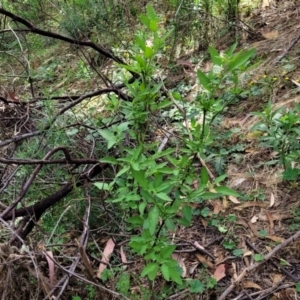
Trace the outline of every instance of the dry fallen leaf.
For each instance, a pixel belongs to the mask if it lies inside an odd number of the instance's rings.
[[[196,256],[199,261],[202,265],[206,266],[210,269],[214,269],[214,264],[207,260],[205,257],[198,253],[196,253]]]
[[[114,249],[115,245],[114,241],[110,238],[107,242],[107,243],[104,249],[103,254],[102,261],[105,263],[100,263],[97,275],[100,279],[102,272],[106,269],[108,262],[109,264],[109,258]]]
[[[236,204],[239,204],[240,202],[241,201],[237,200],[237,198],[233,196],[230,196],[228,197],[230,201]]]
[[[201,250],[205,250],[205,248],[196,241],[192,244],[196,247],[196,248]]]
[[[243,287],[246,288],[252,288],[259,289],[261,290],[262,288],[257,284],[253,282],[249,281],[244,281],[243,283]]]
[[[233,180],[231,184],[231,187],[235,187],[240,185],[247,179],[245,178],[237,178]]]
[[[283,274],[277,273],[275,275],[274,273],[273,282],[273,286],[275,286],[281,281],[283,276],[281,275]]]
[[[126,263],[125,264],[127,263],[127,259],[125,253],[123,249],[123,246],[121,246],[120,249],[121,259],[122,263]]]
[[[254,201],[250,201],[252,202],[247,202],[238,207],[234,208],[237,209],[239,209],[251,207],[256,207],[267,208],[268,206],[268,204],[262,202]]]
[[[269,208],[270,207],[272,207],[274,205],[275,201],[275,197],[273,193],[271,193],[270,200]]]
[[[265,213],[269,222],[270,226],[269,227],[269,233],[272,234],[274,233],[274,224],[272,214],[267,211],[265,211]]]
[[[254,253],[252,251],[248,251],[244,253],[243,256],[243,257],[250,256]]]
[[[189,275],[195,274],[194,273],[196,268],[198,267],[199,263],[198,262],[194,262],[196,263],[192,263],[189,267],[188,269]]]
[[[226,276],[225,270],[226,272],[225,264],[221,264],[219,265],[218,265],[212,277],[214,278],[218,281],[219,281]]]
[[[251,223],[256,223],[258,219],[259,218],[255,215],[251,218],[250,222],[251,220]]]
[[[285,241],[285,239],[284,238],[272,235],[268,235],[265,237],[275,242],[280,242],[281,243]]]
[[[277,39],[279,35],[279,31],[278,30],[270,31],[266,28],[265,28],[262,30],[261,31],[262,36],[269,40]]]
[[[49,269],[49,278],[50,288],[51,290],[54,286],[55,277],[54,264],[53,259],[53,255],[52,251],[46,251],[46,258],[48,263]]]
[[[13,91],[7,90],[9,91],[7,91],[10,98],[13,102],[20,103],[20,99],[17,97]]]

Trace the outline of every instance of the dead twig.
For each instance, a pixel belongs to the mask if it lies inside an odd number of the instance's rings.
[[[265,256],[263,261],[254,264],[244,269],[234,282],[225,290],[219,298],[218,300],[225,300],[227,297],[241,280],[246,276],[246,274],[256,269],[262,265],[275,255],[278,251],[282,249],[292,242],[300,237],[300,231],[298,231],[292,236],[277,246],[270,252]]]

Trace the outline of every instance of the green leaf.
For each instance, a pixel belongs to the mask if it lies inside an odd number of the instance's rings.
[[[131,167],[131,171],[133,176],[135,180],[139,185],[145,189],[147,189],[148,186],[148,182],[146,178],[145,177],[145,172],[141,170],[139,171],[137,171],[132,168]]]
[[[156,196],[160,199],[166,201],[172,201],[172,200],[166,193],[160,192],[161,193],[157,193]]]
[[[104,182],[95,182],[94,185],[100,190],[109,190],[110,188],[109,184]]]
[[[139,162],[135,162],[131,164],[132,169],[136,171],[140,171],[140,166]]]
[[[228,70],[231,71],[232,71],[242,66],[254,55],[256,51],[255,49],[251,49],[251,50],[244,52],[242,52],[229,63],[229,67]]]
[[[170,258],[172,253],[173,253],[176,248],[176,245],[168,245],[161,249],[160,253],[161,257],[165,259],[166,258]]]
[[[177,272],[177,268],[169,268],[170,278],[173,281],[180,285],[182,285],[182,280],[180,275],[178,271]]]
[[[205,200],[216,199],[220,197],[222,195],[218,193],[206,192],[200,195],[201,199]]]
[[[157,274],[159,267],[159,265],[157,263],[153,262],[148,264],[147,264],[143,270],[141,274],[142,278],[143,277],[147,275],[150,280],[154,280]]]
[[[67,131],[66,132],[67,135],[70,136],[77,134],[79,130],[76,128],[72,128],[74,129],[71,129]]]
[[[143,216],[144,214],[145,208],[147,207],[147,203],[145,202],[141,202],[143,203],[140,203],[138,208],[139,210],[140,215]]]
[[[192,293],[201,293],[199,294],[203,293],[205,288],[203,283],[200,280],[196,279],[192,279],[189,283],[190,287],[189,291]]]
[[[157,106],[156,105],[156,109],[160,109],[165,108],[173,104],[173,102],[169,100],[166,100],[159,102]]]
[[[134,66],[131,66],[122,64],[118,64],[118,66],[125,69],[130,72],[140,72],[140,69],[138,69]]]
[[[115,136],[114,132],[113,132],[109,130],[105,130],[99,129],[98,131],[101,136],[107,141],[108,145],[108,149],[112,148],[117,142],[116,136]]]
[[[172,219],[166,219],[165,224],[168,230],[173,231],[175,230],[175,225]]]
[[[201,169],[201,182],[203,185],[207,185],[208,181],[209,181],[209,177],[208,172],[206,168],[206,167],[203,166]]]
[[[147,8],[147,14],[149,18],[149,19],[154,20],[158,20],[158,18],[155,12],[155,11],[151,5],[147,5],[146,10]]]
[[[135,41],[138,46],[139,44],[139,47],[143,50],[144,50],[146,46],[145,42],[142,38],[137,35],[135,37]]]
[[[142,56],[141,55],[137,55],[134,57],[135,59],[138,63],[141,69],[145,69],[146,67],[146,62]]]
[[[146,46],[144,50],[144,54],[145,58],[151,58],[154,54],[153,49],[150,47]]]
[[[144,25],[148,28],[149,28],[150,19],[144,14],[143,13],[140,17],[140,19]]]
[[[300,292],[300,282],[297,282],[296,285],[296,290],[299,294]]]
[[[141,190],[141,195],[143,196],[144,200],[145,200],[150,203],[154,202],[153,201],[153,198],[151,194],[147,191],[145,190]]]
[[[170,280],[170,275],[169,266],[165,264],[162,264],[161,269],[162,274],[164,278],[168,281]]]
[[[154,234],[158,223],[159,217],[159,210],[157,206],[154,206],[150,211],[148,217],[149,224],[149,228],[150,234]]]
[[[236,247],[236,243],[232,241],[224,241],[223,243],[223,247],[226,249],[231,250],[235,248]]]
[[[255,254],[254,257],[254,261],[258,262],[264,260],[264,256],[260,254]]]
[[[100,162],[104,163],[117,164],[118,164],[118,160],[116,158],[112,157],[108,156],[110,157],[102,157],[104,158],[100,159]]]
[[[201,211],[201,215],[204,217],[208,217],[211,213],[210,209],[207,207],[203,208]]]
[[[185,226],[186,227],[190,226],[190,222],[188,221],[184,218],[181,218],[176,221],[181,225]]]
[[[158,24],[156,20],[151,20],[148,27],[152,32],[157,32],[158,28]]]
[[[183,206],[183,207],[181,211],[185,219],[190,223],[192,219],[192,207],[187,205]]]
[[[142,225],[144,221],[142,217],[138,216],[134,216],[129,218],[128,217],[127,222],[128,222],[135,225]]]
[[[200,83],[204,88],[210,92],[211,90],[210,83],[210,79],[200,70],[198,70],[197,73],[198,79]]]
[[[233,251],[233,255],[237,257],[244,255],[243,254],[243,250],[241,249],[237,249]]]
[[[125,199],[127,201],[139,201],[141,199],[140,195],[133,193],[131,193],[127,195],[126,194]]]
[[[224,174],[216,178],[213,182],[215,184],[217,184],[225,180],[227,176],[227,174]]]
[[[119,177],[125,173],[129,171],[128,170],[131,168],[128,166],[127,166],[123,168],[116,174],[116,177]]]
[[[235,50],[238,44],[237,42],[233,44],[229,49],[225,51],[225,54],[230,57],[231,57]]]
[[[233,196],[235,197],[239,197],[239,194],[237,192],[230,188],[224,186],[221,186],[213,188],[219,193],[225,195]]]
[[[222,59],[217,51],[214,47],[210,46],[209,46],[208,50],[210,54],[212,62],[216,65],[221,66],[222,64]]]

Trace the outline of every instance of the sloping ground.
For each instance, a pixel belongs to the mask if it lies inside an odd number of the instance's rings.
[[[289,238],[300,229],[299,194],[298,183],[287,183],[282,181],[280,168],[266,163],[277,155],[273,150],[260,147],[257,136],[250,130],[259,119],[249,114],[254,111],[261,111],[270,99],[274,107],[290,107],[295,102],[299,102],[300,98],[297,84],[300,80],[299,39],[300,10],[299,6],[282,7],[266,9],[253,17],[248,21],[259,33],[255,40],[248,38],[248,45],[256,48],[259,56],[264,57],[261,65],[251,72],[249,82],[245,82],[245,90],[255,86],[265,87],[265,93],[242,101],[235,107],[231,107],[224,118],[221,130],[238,129],[228,142],[227,147],[238,144],[244,145],[242,151],[229,153],[227,160],[228,184],[242,195],[239,199],[227,198],[207,202],[193,206],[196,210],[192,225],[188,228],[178,228],[171,238],[177,245],[175,257],[183,269],[185,278],[196,278],[212,287],[203,293],[199,285],[197,293],[191,293],[189,289],[185,289],[167,298],[174,299],[300,299],[294,284],[300,281],[300,242],[299,238],[289,242]],[[45,273],[37,275],[41,278],[51,277],[51,262],[45,263],[40,254],[45,252],[42,245],[36,247],[35,260],[28,253],[24,254],[17,249],[0,245],[0,258],[9,268],[2,272],[1,289],[16,293],[21,285],[22,299],[34,299],[36,290],[35,269],[29,264],[34,260]],[[5,139],[13,134],[13,126],[8,122],[14,118],[22,121],[20,108],[16,106],[16,111],[11,108],[4,115],[9,119],[0,118],[1,128],[9,128],[1,138]],[[64,258],[77,256],[77,231],[69,235],[68,251],[61,253]],[[143,267],[142,263],[133,257],[129,257],[126,268],[133,278],[140,273]],[[132,299],[143,299],[143,280],[137,279],[137,284],[131,288]],[[82,287],[74,280],[70,285],[65,299],[83,291]],[[105,230],[96,233],[99,247],[104,248],[108,239]],[[78,266],[83,270],[90,268],[85,260],[86,254],[81,252],[81,261]],[[159,280],[152,290],[161,291],[165,282]],[[116,286],[116,281],[112,277],[106,284],[107,289]],[[124,257],[120,260],[123,250],[112,258],[117,262],[124,263]],[[71,90],[81,90],[80,82],[69,86]],[[100,261],[93,261],[93,255],[88,257],[97,269]],[[50,290],[46,285],[40,287],[46,294]],[[268,255],[269,261],[259,261]],[[238,161],[234,158],[236,153],[239,157]],[[33,280],[28,282],[28,275]],[[215,282],[210,279],[213,274]],[[7,294],[3,293],[4,300]]]
[[[262,95],[248,98],[235,107],[231,107],[223,121],[223,130],[238,128],[237,132],[228,143],[245,145],[242,156],[236,163],[232,154],[228,154],[228,177],[230,186],[242,195],[241,199],[227,198],[218,201],[214,200],[197,207],[202,212],[207,210],[207,216],[203,218],[203,213],[194,217],[192,226],[184,229],[179,228],[173,238],[178,245],[176,252],[185,272],[185,277],[198,278],[204,283],[212,273],[218,282],[217,286],[206,294],[196,296],[187,290],[169,299],[285,299],[300,299],[295,286],[300,280],[300,244],[299,233],[296,239],[290,239],[300,228],[300,219],[299,214],[300,202],[298,182],[283,182],[281,174],[283,170],[276,165],[268,165],[267,162],[273,159],[278,153],[259,145],[258,137],[250,130],[259,118],[249,113],[256,111],[262,111],[270,99],[274,110],[280,107],[289,108],[300,101],[299,91],[300,73],[299,47],[300,43],[300,5],[281,7],[279,2],[279,7],[265,10],[252,17],[249,22],[259,33],[255,40],[248,38],[249,47],[255,47],[259,56],[264,59],[256,69],[251,71],[251,79],[245,85],[246,90],[253,86],[266,86],[268,90]],[[260,263],[264,256],[268,260]]]

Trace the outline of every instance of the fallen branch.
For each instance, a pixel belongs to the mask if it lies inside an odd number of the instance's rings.
[[[226,298],[232,291],[236,286],[246,275],[248,273],[256,269],[262,265],[275,255],[278,251],[282,249],[292,242],[299,238],[300,236],[300,231],[298,231],[292,236],[277,246],[270,252],[265,256],[263,261],[254,264],[244,269],[234,282],[226,289],[218,299],[219,300],[225,300]]]

